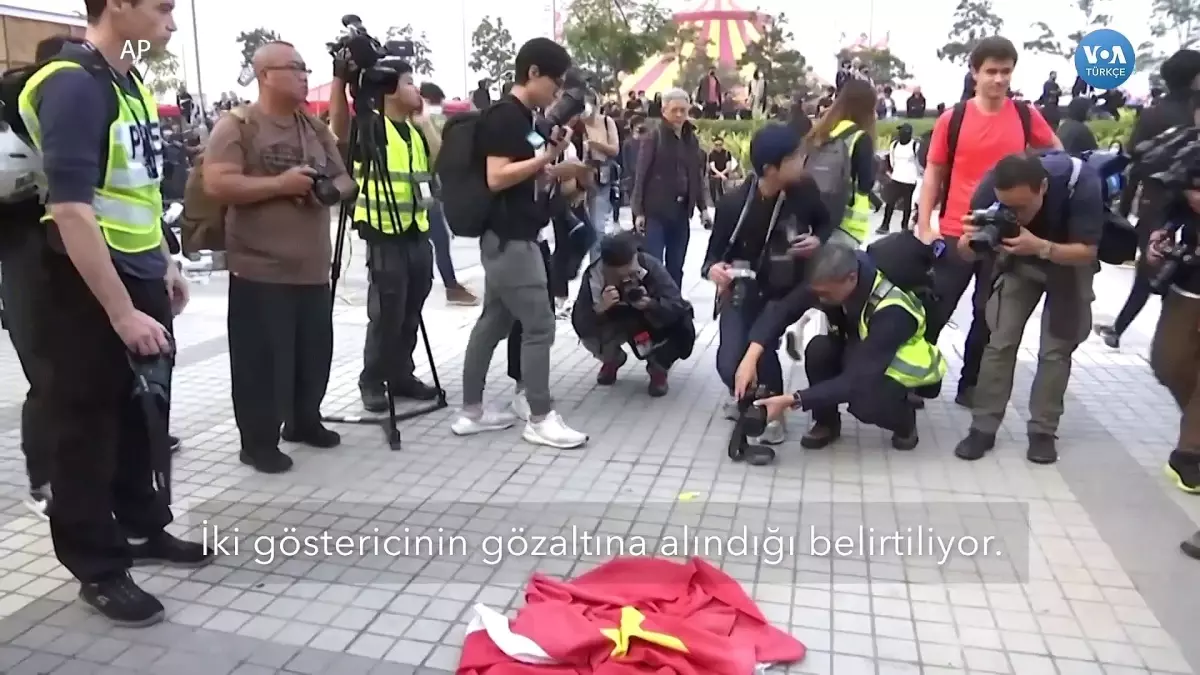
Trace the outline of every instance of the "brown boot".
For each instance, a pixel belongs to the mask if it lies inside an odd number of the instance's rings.
[[[480,304],[479,298],[463,286],[459,285],[454,287],[448,287],[446,290],[446,299],[448,304],[463,306],[476,306]]]

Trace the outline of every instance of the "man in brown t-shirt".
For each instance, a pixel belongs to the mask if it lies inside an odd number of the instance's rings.
[[[321,425],[320,406],[327,388],[332,355],[330,210],[312,198],[313,176],[319,173],[334,179],[344,198],[354,197],[356,189],[344,166],[329,128],[304,110],[308,70],[295,48],[283,42],[263,46],[252,60],[260,91],[258,102],[223,117],[214,128],[205,153],[205,191],[228,207],[226,231],[227,265],[230,272],[228,322],[233,404],[242,444],[240,461],[268,474],[289,470],[293,461],[279,450],[280,426],[283,440],[327,448],[339,445],[341,436]]]

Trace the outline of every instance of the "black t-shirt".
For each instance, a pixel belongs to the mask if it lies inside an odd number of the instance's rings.
[[[731,153],[725,149],[719,150],[713,149],[708,155],[708,162],[713,165],[719,171],[724,171],[727,167],[731,158]]]
[[[1105,220],[1101,180],[1095,169],[1085,165],[1081,170],[1073,192],[1068,192],[1069,169],[1058,163],[1065,162],[1068,167],[1071,161],[1064,156],[1044,157],[1043,163],[1050,175],[1048,186],[1041,210],[1026,227],[1033,234],[1053,242],[1097,245],[1103,232],[1103,224]],[[971,210],[986,209],[998,201],[996,197],[994,175],[990,170],[981,181],[971,201]]]
[[[503,157],[516,162],[532,159],[536,151],[530,140],[533,129],[533,112],[513,96],[506,95],[491,107],[480,121],[478,130],[479,152],[485,157]],[[548,220],[547,206],[538,197],[537,182],[534,176],[497,194],[489,217],[488,228],[503,239],[534,241]]]

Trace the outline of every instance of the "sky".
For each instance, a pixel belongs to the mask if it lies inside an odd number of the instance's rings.
[[[552,35],[554,2],[562,9],[570,0],[441,0],[403,3],[392,0],[360,0],[351,4],[276,0],[180,0],[175,15],[179,30],[169,47],[181,58],[190,90],[195,94],[201,85],[207,98],[214,99],[223,91],[233,91],[252,99],[255,89],[236,87],[241,58],[238,33],[261,26],[275,31],[297,46],[313,73],[310,77],[312,87],[328,82],[332,71],[324,44],[338,36],[342,14],[355,11],[370,32],[382,39],[389,26],[410,23],[426,33],[435,71],[431,78],[452,97],[464,95],[479,77],[466,71],[470,50],[469,35],[484,15],[502,18],[518,44],[531,37]],[[961,90],[963,69],[937,59],[936,48],[945,43],[957,0],[841,0],[836,3],[798,3],[781,0],[736,0],[742,7],[774,14],[782,10],[792,10],[790,24],[798,47],[819,75],[832,80],[842,33],[852,38],[865,32],[879,39],[889,34],[892,52],[907,63],[910,72],[931,101],[956,100]],[[1062,35],[1081,28],[1083,20],[1074,0],[994,0],[995,11],[1006,22],[1002,33],[1017,43],[1036,37],[1038,31],[1030,26],[1030,17],[1039,17]],[[1097,0],[1098,11],[1113,15],[1111,27],[1125,34],[1135,46],[1149,38],[1148,17],[1151,0]],[[1074,78],[1074,65],[1058,57],[1023,54],[1016,72],[1015,88],[1036,96],[1049,71],[1056,69],[1067,87]],[[69,12],[83,8],[79,0],[7,0],[12,4]],[[679,11],[697,6],[697,0],[661,0],[665,6]],[[1137,95],[1145,92],[1145,76],[1137,76],[1127,85]]]

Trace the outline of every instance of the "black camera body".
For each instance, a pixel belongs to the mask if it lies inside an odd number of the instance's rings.
[[[330,207],[338,205],[342,200],[342,196],[331,177],[325,174],[318,173],[312,177],[313,183],[311,194],[315,201],[323,206]]]
[[[971,250],[978,254],[988,254],[992,253],[1001,247],[1003,240],[1015,237],[1020,234],[1021,227],[1017,219],[1015,212],[1001,204],[996,204],[987,209],[971,211],[970,222],[978,230],[968,237],[968,244]]]
[[[382,94],[394,92],[399,82],[399,73],[392,67],[379,64],[382,59],[410,59],[415,57],[415,44],[412,40],[390,41],[385,44],[372,37],[364,27],[359,16],[347,15],[341,19],[345,30],[337,39],[327,44],[328,52],[335,60],[352,66],[355,77],[350,81],[352,94],[356,100],[361,97],[373,102]],[[344,77],[343,73],[334,73]]]
[[[640,302],[647,297],[647,289],[636,280],[630,279],[626,279],[619,283],[617,287],[618,295],[623,302],[630,304]]]
[[[1150,281],[1151,288],[1156,292],[1161,293],[1169,287],[1181,267],[1189,267],[1200,265],[1200,255],[1194,246],[1189,246],[1185,241],[1179,241],[1161,248],[1162,261]],[[1168,237],[1173,237],[1180,229],[1179,224],[1173,224],[1167,229]]]
[[[555,102],[546,109],[543,114],[534,119],[534,131],[548,142],[556,129],[564,126],[573,118],[581,114],[586,110],[590,89],[588,84],[582,73],[572,69],[567,72],[564,78],[563,88]]]
[[[1184,127],[1172,127],[1155,137],[1137,145],[1135,155],[1144,175],[1148,175],[1153,180],[1169,188],[1190,188],[1197,173],[1197,168],[1200,164],[1200,128],[1192,126]]]
[[[738,415],[728,446],[728,455],[733,462],[744,462],[756,466],[770,465],[776,458],[776,452],[770,446],[749,444],[748,438],[764,435],[768,423],[766,407],[755,405],[756,401],[769,397],[771,393],[764,387],[760,386],[742,397],[738,402]]]

